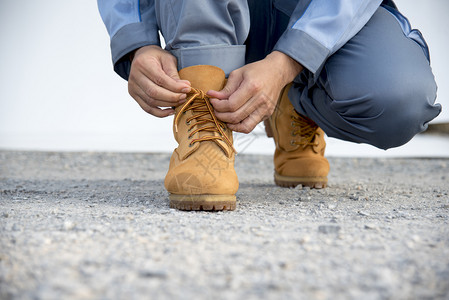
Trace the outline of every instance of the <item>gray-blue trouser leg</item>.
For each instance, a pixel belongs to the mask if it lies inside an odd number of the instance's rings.
[[[155,4],[156,16],[160,30],[166,42],[166,48],[178,59],[178,69],[200,64],[217,66],[224,70],[227,75],[233,70],[245,65],[245,47],[244,43],[247,37],[250,25],[249,20],[249,9],[246,1],[236,0],[205,1],[201,0],[157,0]]]
[[[371,19],[359,33],[327,60],[321,73],[315,77],[307,71],[300,75],[289,93],[290,100],[298,112],[311,118],[331,137],[359,143],[367,143],[383,149],[400,146],[409,141],[413,136],[427,128],[427,123],[436,117],[441,111],[441,106],[435,103],[437,87],[425,52],[426,48],[424,41],[418,32],[413,32],[413,39],[405,34],[396,17],[385,8],[380,7]]]

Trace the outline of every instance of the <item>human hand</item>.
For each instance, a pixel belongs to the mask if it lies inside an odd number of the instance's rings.
[[[244,133],[249,133],[256,127],[259,122],[269,117],[273,113],[279,97],[282,88],[293,80],[303,69],[300,64],[282,52],[274,51],[264,59],[255,63],[249,64],[231,72],[226,85],[221,91],[208,91],[207,93],[211,98],[211,103],[215,110],[215,114],[217,118],[226,123],[231,130]]]
[[[131,66],[130,74],[128,82],[128,92],[136,101],[141,107],[146,112],[157,117],[166,117],[175,113],[173,107],[178,105],[185,101],[186,95],[190,90],[190,84],[187,80],[180,80],[177,69],[177,61],[175,57],[158,46],[153,45],[142,47],[135,51]]]

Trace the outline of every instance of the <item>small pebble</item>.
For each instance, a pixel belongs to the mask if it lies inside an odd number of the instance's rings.
[[[321,225],[318,227],[318,231],[321,233],[326,234],[337,234],[341,229],[341,227],[337,225]]]

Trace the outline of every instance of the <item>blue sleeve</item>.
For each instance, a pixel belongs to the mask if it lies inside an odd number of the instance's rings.
[[[150,0],[97,0],[98,7],[103,21],[107,29],[110,39],[111,53],[115,71],[123,78],[127,80],[129,76],[130,62],[128,54],[136,49],[146,45],[160,45],[157,21],[155,14],[154,1]]]
[[[310,0],[308,1],[300,1],[297,5],[292,15],[287,29],[283,34],[273,49],[282,52],[288,55],[300,63],[306,68],[313,73],[319,72],[327,58],[333,54],[363,28],[381,4],[383,0]]]

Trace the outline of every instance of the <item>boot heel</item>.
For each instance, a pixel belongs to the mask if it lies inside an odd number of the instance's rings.
[[[186,211],[195,210],[216,211],[231,210],[235,210],[236,206],[236,195],[208,195],[204,194],[198,195],[191,195],[169,194],[170,204],[170,208],[173,208],[181,210],[188,210]]]
[[[327,185],[327,181],[328,183],[327,177],[323,177],[319,176],[315,177],[302,177],[284,176],[274,173],[274,180],[276,185],[283,187],[294,188],[299,185],[301,185],[304,187],[308,187],[318,189],[325,188]]]

